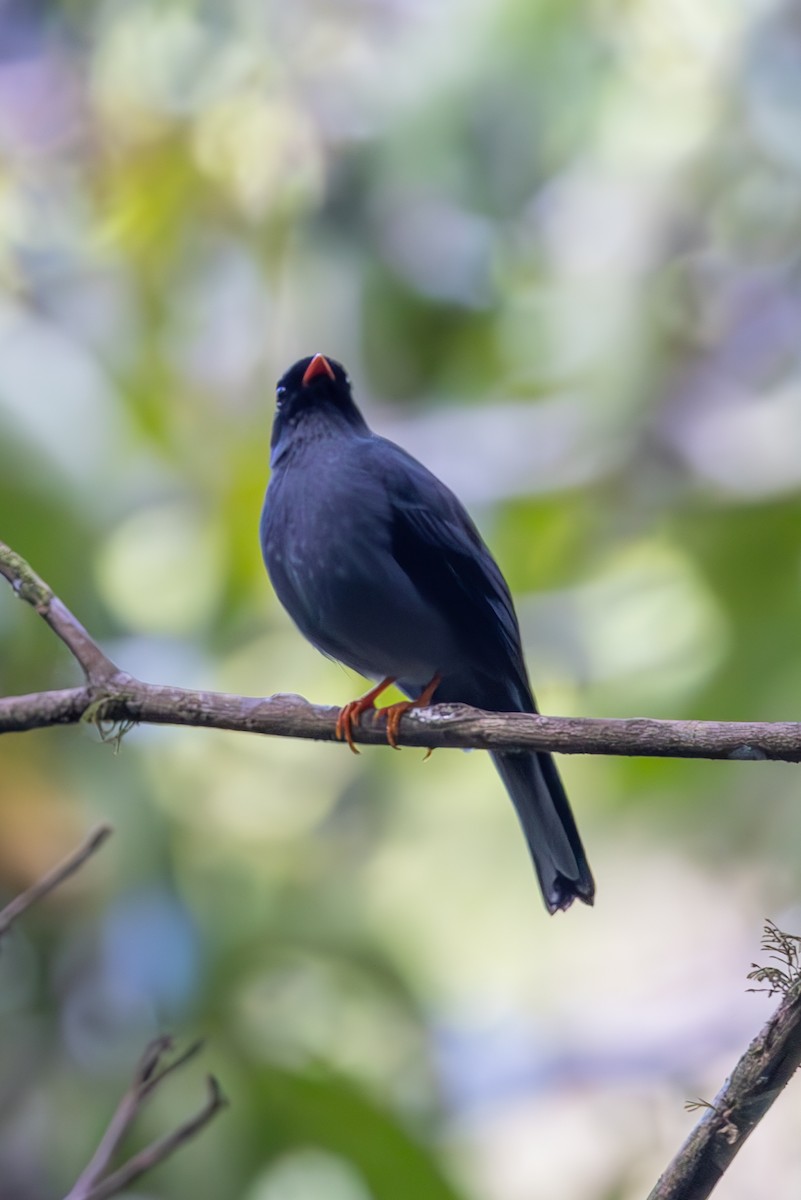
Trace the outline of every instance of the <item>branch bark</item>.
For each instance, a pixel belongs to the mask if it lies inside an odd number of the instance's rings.
[[[706,1200],[750,1134],[778,1097],[801,1063],[801,983],[797,963],[787,959],[788,971],[779,973],[775,968],[752,972],[750,978],[770,978],[771,973],[783,975],[785,995],[776,1011],[750,1045],[711,1105],[699,1104],[707,1110],[651,1192],[647,1200]],[[762,946],[773,951],[799,939],[781,933],[768,924]]]
[[[82,687],[0,698],[0,734],[91,721],[103,731],[118,722],[183,725],[316,740],[334,740],[338,708],[313,705],[299,696],[279,694],[261,699],[145,683],[118,669],[67,608],[21,557],[0,541],[0,573],[8,579],[17,594],[35,608],[68,647],[84,671],[87,683]],[[696,758],[744,761],[801,761],[801,723],[674,721],[639,718],[624,720],[549,717],[537,715],[486,712],[463,705],[438,705],[403,716],[397,742],[408,747],[560,752],[570,754]],[[380,713],[366,715],[353,733],[360,744],[386,744],[386,733]]]

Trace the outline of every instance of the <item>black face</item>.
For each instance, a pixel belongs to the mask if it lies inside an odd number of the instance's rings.
[[[319,354],[298,360],[279,380],[276,389],[276,412],[273,426],[272,449],[295,432],[302,433],[304,427],[347,424],[362,429],[367,427],[352,399],[350,381],[342,365],[337,361]]]

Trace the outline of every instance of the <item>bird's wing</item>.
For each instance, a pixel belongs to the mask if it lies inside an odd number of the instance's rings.
[[[468,514],[454,494],[425,467],[392,443],[383,443],[392,450],[391,459],[384,458],[385,467],[391,462],[391,483],[390,496],[393,557],[426,601],[443,616],[464,651],[465,669],[478,671],[488,681],[502,681],[515,692],[518,706],[534,708],[522,653],[518,622],[506,581]]]

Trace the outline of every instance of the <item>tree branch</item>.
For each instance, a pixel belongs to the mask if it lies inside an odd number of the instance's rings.
[[[0,572],[11,584],[17,595],[31,605],[64,643],[81,666],[88,681],[100,683],[119,674],[119,670],[52,590],[36,573],[25,560],[0,540]]]
[[[801,761],[801,724],[658,720],[645,718],[623,719],[568,718],[525,714],[488,712],[463,705],[438,705],[404,715],[398,742],[405,747],[521,751],[553,751],[565,754],[662,757],[744,761]],[[124,682],[0,699],[0,734],[89,721],[108,731],[115,723],[190,726],[323,741],[335,741],[336,707],[313,705],[298,695],[278,694],[264,699],[149,684],[124,675]],[[359,744],[387,745],[385,728],[380,713],[364,715],[353,736]]]
[[[299,696],[281,694],[263,699],[144,683],[118,669],[57,597],[18,555],[0,542],[0,572],[9,580],[17,593],[39,612],[72,652],[88,677],[86,686],[0,699],[0,734],[92,720],[102,731],[115,724],[166,724],[223,729],[277,736],[334,741],[337,708],[312,705]],[[550,717],[517,713],[492,713],[462,705],[439,705],[403,715],[398,742],[408,747],[560,752],[566,754],[699,758],[747,761],[801,761],[801,723],[674,721],[639,718],[624,720]],[[360,744],[386,744],[386,731],[380,714],[367,714],[353,733]]]
[[[779,980],[773,990],[785,991],[784,999],[737,1064],[728,1080],[710,1105],[700,1102],[691,1107],[704,1107],[706,1112],[650,1193],[648,1200],[706,1200],[750,1134],[778,1097],[801,1063],[801,979],[798,968],[798,939],[782,933],[768,922],[762,946],[784,957],[786,971],[772,967],[753,970],[749,978]]]
[[[106,1175],[115,1152],[146,1102],[170,1074],[181,1068],[198,1053],[203,1043],[196,1042],[170,1061],[164,1059],[173,1047],[172,1039],[165,1035],[149,1045],[142,1056],[130,1087],[121,1100],[93,1156],[65,1200],[104,1200],[122,1191],[141,1175],[163,1161],[200,1132],[227,1103],[216,1080],[207,1076],[208,1097],[202,1108],[184,1123],[131,1158],[114,1172]],[[24,912],[75,873],[100,849],[112,832],[110,826],[102,825],[95,829],[86,841],[59,864],[0,911],[0,939]]]
[[[47,874],[14,899],[0,911],[0,940],[6,934],[13,923],[31,906],[56,888],[79,869],[103,844],[112,833],[111,826],[101,825],[92,832],[87,841]]]
[[[173,1041],[168,1035],[155,1040],[147,1047],[137,1068],[131,1086],[122,1098],[93,1156],[64,1200],[104,1200],[122,1191],[143,1174],[162,1162],[199,1133],[227,1103],[214,1076],[207,1076],[208,1097],[204,1105],[196,1114],[170,1133],[152,1143],[110,1174],[106,1174],[116,1151],[148,1099],[171,1073],[183,1067],[201,1049],[201,1043],[195,1043],[170,1062],[164,1063],[165,1055],[173,1049]]]

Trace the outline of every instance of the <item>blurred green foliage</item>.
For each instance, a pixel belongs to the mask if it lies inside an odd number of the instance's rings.
[[[621,0],[320,3],[12,0],[0,9],[0,535],[31,562],[124,667],[148,679],[255,694],[289,690],[333,703],[351,699],[361,684],[307,648],[279,610],[262,571],[255,530],[266,478],[272,383],[295,358],[319,349],[346,362],[370,420],[450,481],[476,513],[516,593],[535,686],[546,712],[792,720],[801,697],[801,140],[801,26],[797,4]],[[641,1196],[687,1127],[683,1096],[711,1092],[760,1020],[759,999],[740,997],[765,911],[798,929],[801,817],[794,767],[591,759],[563,764],[598,882],[598,908],[547,920],[510,807],[482,755],[365,753],[188,730],[134,730],[116,755],[83,728],[5,739],[0,750],[0,889],[13,895],[102,817],[118,828],[113,844],[72,886],[31,916],[0,958],[0,1197],[62,1196],[89,1157],[144,1042],[157,1030],[201,1034],[233,1106],[203,1137],[142,1184],[137,1195],[255,1200],[559,1196]],[[0,592],[0,693],[69,685],[77,671],[41,621]],[[795,1198],[801,1169],[791,1096],[720,1193]],[[200,1069],[159,1099],[137,1134],[141,1142],[176,1124],[200,1097]]]

